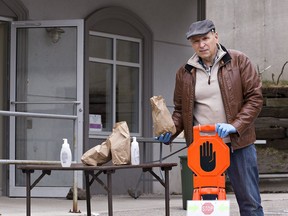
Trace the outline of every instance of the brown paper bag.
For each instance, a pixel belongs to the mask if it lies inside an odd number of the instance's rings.
[[[97,145],[84,153],[81,158],[82,163],[86,164],[87,165],[95,166],[104,164],[110,161],[111,159],[110,144],[109,144],[106,139],[101,145]]]
[[[169,132],[173,134],[176,132],[176,128],[172,119],[171,113],[169,111],[166,105],[164,98],[160,95],[161,96],[154,96],[150,98],[152,109],[153,129],[155,137],[156,136],[158,136],[166,132]]]
[[[130,164],[131,158],[131,142],[129,130],[127,123],[124,121],[115,124],[114,128],[113,126],[113,131],[109,138],[108,137],[108,141],[110,144],[111,148],[112,162],[114,165],[129,164]]]

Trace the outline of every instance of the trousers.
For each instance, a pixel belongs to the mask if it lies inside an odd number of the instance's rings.
[[[241,216],[264,216],[263,209],[261,204],[261,200],[259,188],[259,175],[258,170],[256,149],[254,143],[244,148],[235,150],[236,151],[231,151],[230,156],[230,166],[227,171],[232,187],[236,197],[240,212]]]

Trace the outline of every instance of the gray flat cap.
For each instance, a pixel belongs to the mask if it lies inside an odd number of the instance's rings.
[[[211,31],[211,30],[215,30],[215,26],[213,22],[210,20],[201,20],[203,21],[198,21],[191,24],[189,28],[189,30],[186,34],[187,39],[188,39],[193,36],[200,35],[204,35]]]

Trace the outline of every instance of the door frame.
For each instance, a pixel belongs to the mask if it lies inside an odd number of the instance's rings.
[[[8,91],[9,85],[6,80],[8,79],[9,61],[9,48],[10,44],[9,40],[10,28],[10,23],[14,20],[11,18],[0,16],[0,20],[1,22],[5,22],[7,25],[7,30],[6,35],[7,39],[5,48],[7,51],[5,58],[6,63],[3,60],[3,64],[6,64],[5,68],[6,70],[2,71],[0,77],[1,75],[1,79],[4,79],[2,83],[0,85],[1,90],[3,91],[1,96],[0,97],[1,102],[0,103],[0,109],[7,110],[8,104]],[[0,123],[2,125],[1,130],[2,130],[1,134],[0,145],[0,158],[6,158],[8,151],[5,150],[5,146],[8,141],[8,134],[7,136],[8,128],[8,121],[3,118],[1,118]],[[6,179],[8,179],[8,169],[6,166],[2,166],[2,173],[0,170],[0,196],[6,194],[7,194],[8,183]]]
[[[76,112],[74,122],[74,139],[70,146],[74,148],[74,161],[79,162],[83,152],[83,121],[84,115],[83,102],[84,88],[83,84],[84,78],[84,68],[83,64],[84,56],[84,20],[80,19],[73,19],[71,20],[45,20],[23,21],[12,21],[11,26],[10,39],[11,37],[10,52],[10,99],[9,103],[10,107],[10,122],[9,137],[10,141],[9,156],[9,160],[15,160],[16,141],[15,138],[15,116],[19,115],[30,116],[40,115],[36,113],[19,113],[15,112],[16,88],[16,55],[17,57],[16,48],[17,39],[16,37],[17,29],[20,28],[52,27],[77,27],[77,73],[76,77],[77,95],[77,100],[73,102],[76,106]],[[72,187],[35,187],[31,192],[33,197],[43,197],[43,193],[47,197],[61,197],[66,196],[68,191]],[[26,192],[25,186],[16,186],[15,175],[16,168],[15,165],[9,165],[9,196],[24,196]],[[83,172],[74,171],[74,177],[73,181],[77,186],[78,187],[83,187]],[[60,115],[44,114],[49,118],[56,118]],[[71,119],[71,115],[67,115],[67,119]],[[66,118],[65,116],[61,115],[61,117]]]

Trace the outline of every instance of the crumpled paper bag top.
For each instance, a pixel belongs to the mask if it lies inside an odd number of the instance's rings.
[[[169,132],[173,134],[177,133],[176,132],[176,128],[172,118],[172,116],[166,105],[166,103],[164,99],[161,95],[157,96],[154,96],[150,98],[150,102],[152,107],[153,130],[155,135],[158,136],[164,133]]]
[[[129,164],[130,164],[131,160],[131,140],[128,126],[126,122],[127,121],[122,121],[115,124],[112,135],[108,138],[109,143],[110,142],[112,158],[112,162],[114,165]]]

